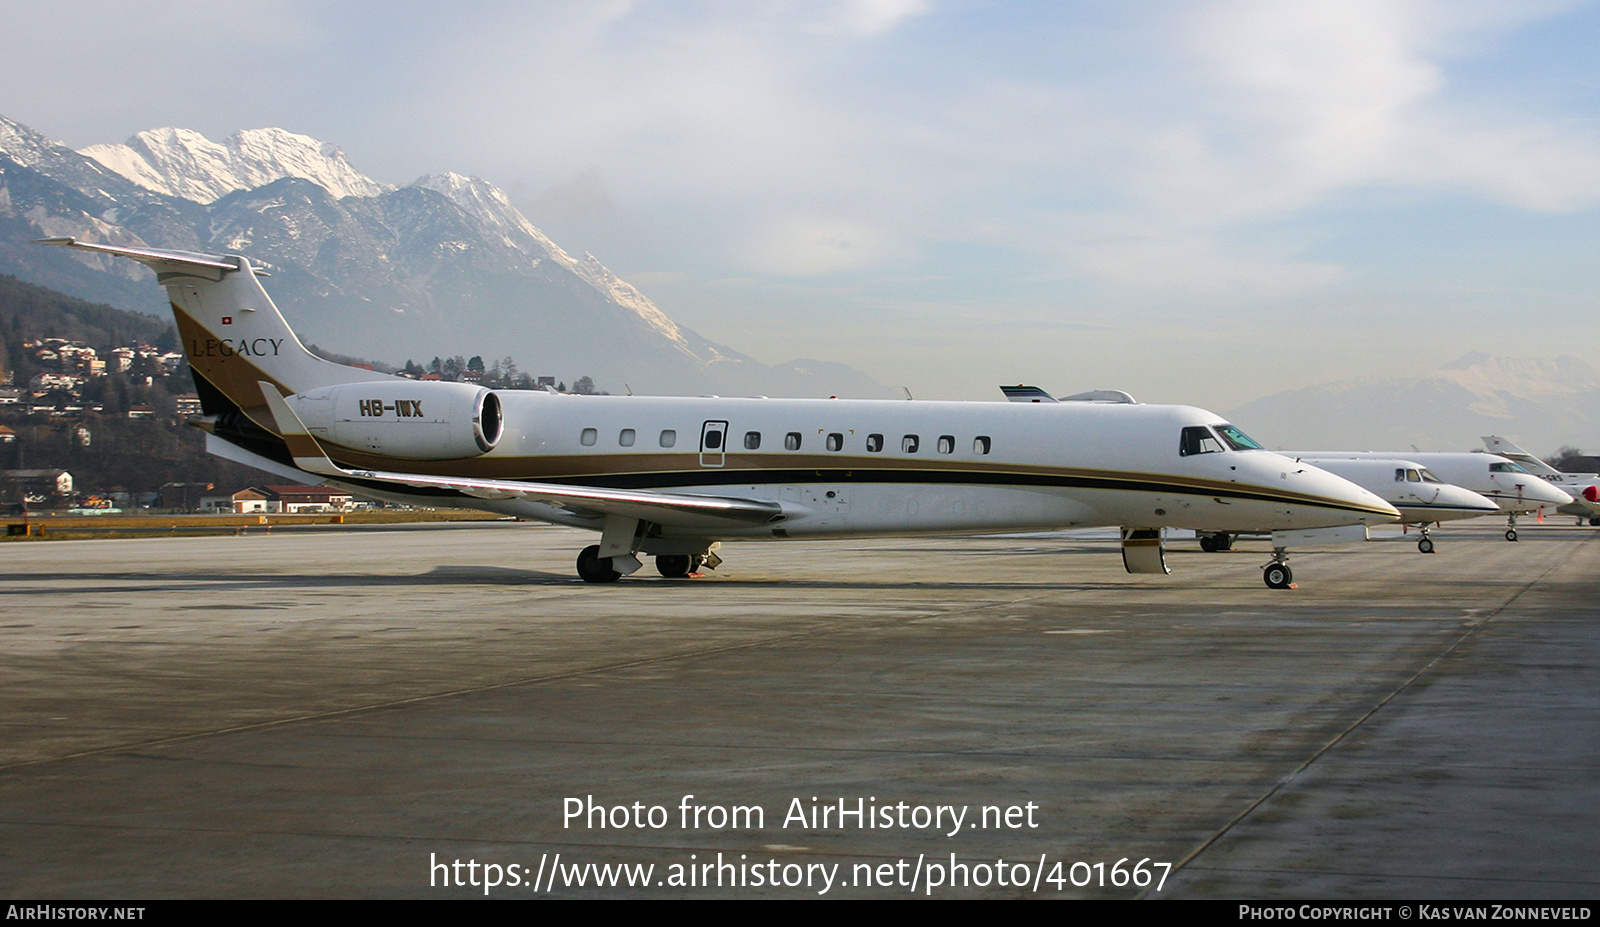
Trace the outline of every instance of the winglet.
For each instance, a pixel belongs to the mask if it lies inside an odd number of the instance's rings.
[[[340,467],[331,460],[274,385],[265,381],[257,381],[279,433],[284,440],[297,467],[303,470],[325,476],[351,476],[355,474]]]

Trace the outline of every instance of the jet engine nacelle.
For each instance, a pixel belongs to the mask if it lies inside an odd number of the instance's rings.
[[[485,388],[463,383],[414,381],[395,379],[325,387],[286,397],[296,414],[315,437],[341,446],[403,459],[439,460],[475,457],[494,449],[503,432],[502,406],[496,394]]]

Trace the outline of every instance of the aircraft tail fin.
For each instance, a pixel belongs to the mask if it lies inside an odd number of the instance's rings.
[[[298,393],[324,386],[389,379],[387,375],[326,361],[310,353],[297,338],[257,279],[267,272],[238,255],[223,256],[98,244],[67,237],[40,240],[44,244],[128,258],[149,266],[168,291],[170,304],[204,410],[210,416],[239,410],[269,429],[273,420],[267,416],[260,384],[264,380],[280,387],[283,393]]]

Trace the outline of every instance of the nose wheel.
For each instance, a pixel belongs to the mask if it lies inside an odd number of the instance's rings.
[[[1263,579],[1266,586],[1273,589],[1290,589],[1295,588],[1292,571],[1287,562],[1286,548],[1274,548],[1273,561],[1267,564],[1263,569]]]
[[[1417,543],[1418,550],[1424,554],[1430,554],[1434,553],[1435,549],[1434,543],[1430,536],[1430,529],[1428,525],[1423,525],[1420,527],[1421,535]]]

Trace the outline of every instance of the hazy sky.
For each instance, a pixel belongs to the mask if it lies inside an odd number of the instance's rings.
[[[1600,6],[1534,0],[994,3],[975,0],[498,3],[94,2],[3,2],[7,52],[0,60],[0,112],[77,148],[172,124],[220,139],[239,129],[276,125],[340,144],[356,168],[391,184],[446,170],[478,175],[506,189],[534,222],[574,254],[589,250],[682,323],[769,363],[805,356],[846,362],[922,398],[997,398],[996,383],[1026,381],[1056,392],[1115,386],[1147,401],[1183,401],[1223,410],[1261,395],[1351,376],[1422,372],[1472,349],[1517,356],[1572,354],[1600,366]]]

